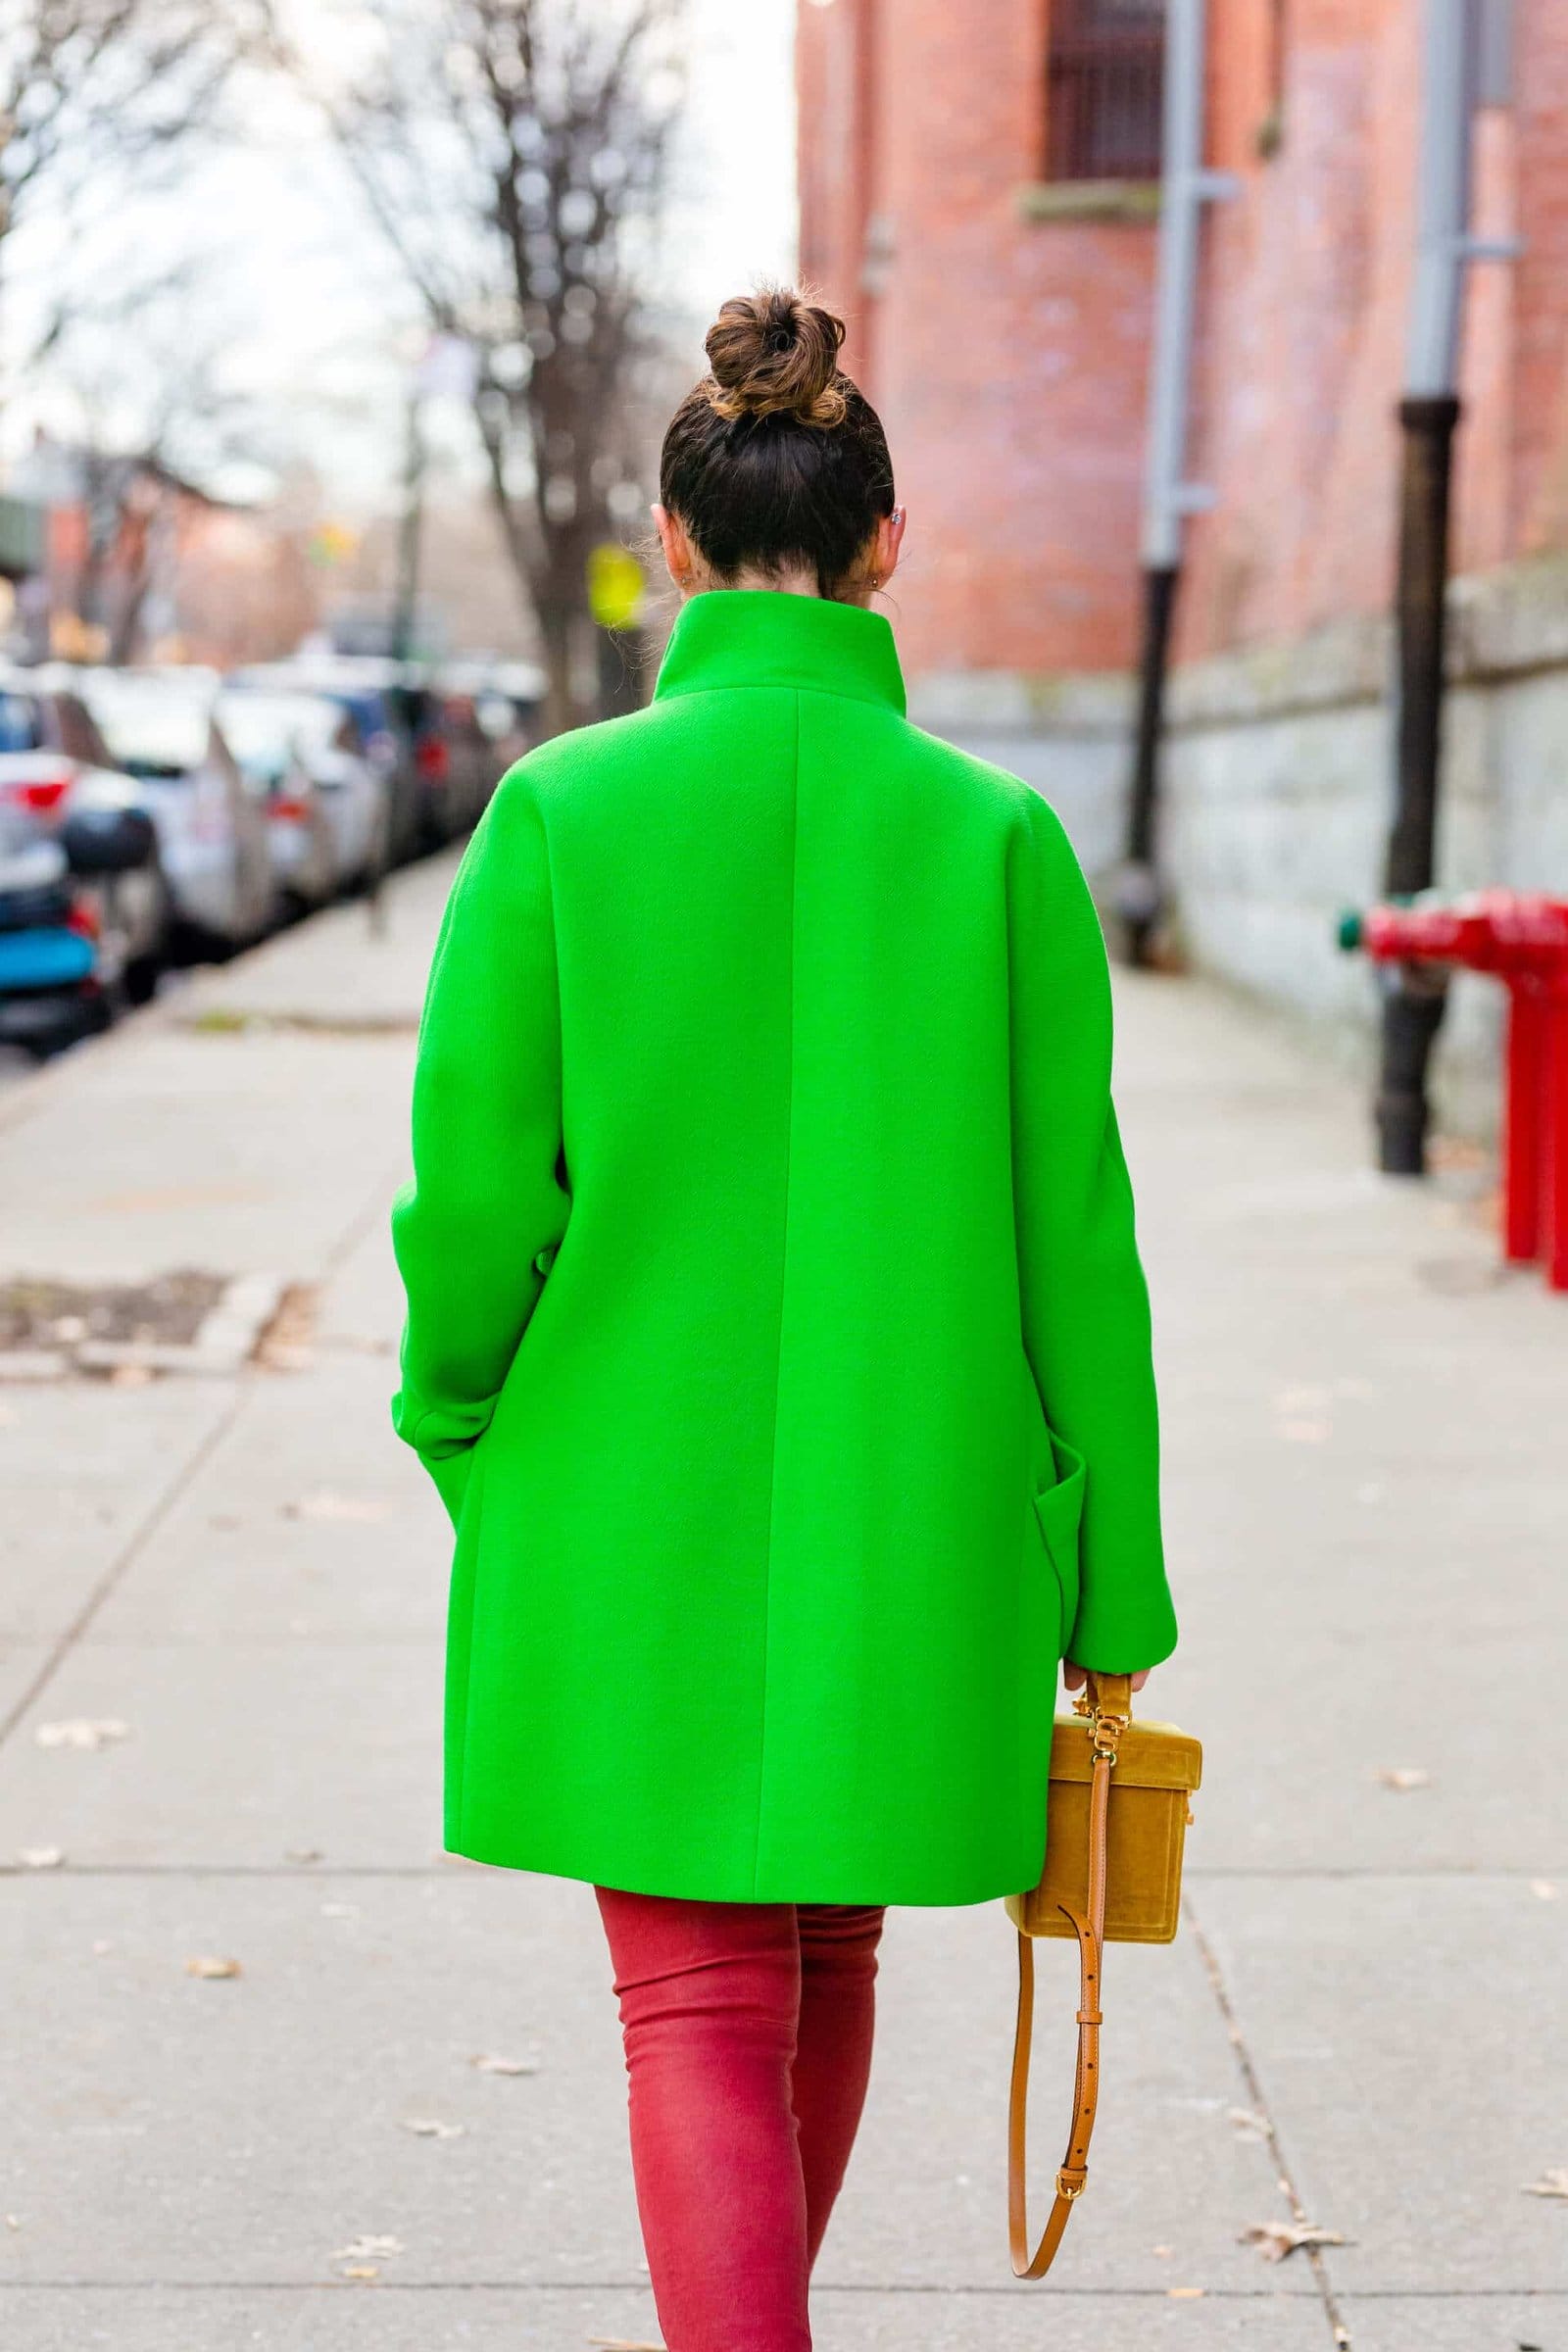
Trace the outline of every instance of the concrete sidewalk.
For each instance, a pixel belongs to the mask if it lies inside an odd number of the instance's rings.
[[[443,1860],[438,1781],[445,1521],[386,1421],[399,1311],[384,1214],[402,1166],[414,1020],[449,866],[401,877],[379,942],[356,908],[318,919],[0,1100],[0,1271],[77,1277],[265,1269],[317,1289],[311,1361],[295,1370],[0,1389],[0,1859],[6,1927],[0,2339],[15,2352],[370,2352],[560,2347],[655,2336],[623,2148],[623,2082],[607,1968],[588,1890]],[[1493,1270],[1491,1238],[1462,1202],[1367,1174],[1362,1104],[1272,1031],[1193,985],[1150,981],[1123,990],[1119,1087],[1155,1298],[1166,1415],[1171,1553],[1185,1642],[1151,1695],[1206,1739],[1207,1776],[1191,1839],[1191,1923],[1173,1950],[1112,1952],[1095,2180],[1048,2285],[1015,2286],[1004,2256],[1003,2136],[1013,1959],[1001,1908],[893,1915],[886,1946],[882,2034],[863,2140],[821,2265],[822,2352],[1203,2352],[1220,2345],[1372,2352],[1568,2352],[1568,2202],[1522,2192],[1568,2160],[1568,1766],[1564,1301]],[[1072,1988],[1061,1950],[1048,1955],[1036,2107],[1043,2190],[1068,2101]],[[1295,2218],[1352,2242],[1269,2265],[1242,2233]],[[39,1743],[44,1726],[121,1721],[98,1748]],[[200,1957],[239,1962],[237,1978],[189,1973]]]

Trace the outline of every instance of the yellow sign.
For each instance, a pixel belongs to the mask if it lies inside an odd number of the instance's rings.
[[[607,629],[628,629],[637,626],[642,616],[646,586],[641,565],[631,552],[615,542],[606,542],[593,547],[587,560],[587,588],[590,610],[597,624]]]
[[[308,542],[310,561],[319,567],[331,567],[352,558],[358,550],[359,536],[351,527],[337,520],[324,519],[317,525]]]

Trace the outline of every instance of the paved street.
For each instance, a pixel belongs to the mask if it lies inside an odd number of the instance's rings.
[[[106,1041],[0,1094],[0,1271],[108,1280],[180,1267],[278,1273],[297,1286],[290,1355],[236,1375],[0,1387],[0,1899],[5,1921],[0,2340],[13,2352],[559,2351],[655,2334],[623,2149],[623,2082],[607,1966],[588,1890],[442,1859],[438,1771],[445,1521],[387,1424],[398,1310],[384,1213],[402,1168],[414,1020],[449,863],[399,877],[380,940],[347,907],[190,984]],[[1104,2096],[1092,2183],[1051,2283],[1019,2288],[1006,2269],[1002,2160],[1013,1955],[1001,1908],[893,1915],[886,1945],[882,2034],[861,2149],[822,2262],[822,2352],[1209,2352],[1209,2347],[1381,2352],[1568,2352],[1568,2200],[1523,2192],[1568,2160],[1568,1753],[1564,1396],[1568,1302],[1494,1271],[1492,1238],[1456,1177],[1432,1191],[1388,1187],[1367,1171],[1362,1102],[1277,1031],[1194,984],[1143,980],[1122,990],[1119,1088],[1155,1298],[1166,1417],[1171,1555],[1185,1642],[1149,1696],[1206,1740],[1186,1929],[1174,1949],[1110,1955]],[[1060,1948],[1046,1966],[1037,2173],[1044,2191],[1068,2096],[1072,1989]],[[1271,2265],[1243,2233],[1296,2220],[1351,2241]],[[122,1725],[90,1747],[52,1727]]]

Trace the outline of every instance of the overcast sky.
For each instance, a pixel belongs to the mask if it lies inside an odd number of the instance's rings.
[[[142,354],[151,348],[153,369],[175,369],[193,354],[256,414],[262,440],[276,418],[274,455],[305,455],[324,478],[328,504],[353,514],[385,504],[398,465],[398,384],[420,332],[396,276],[308,109],[285,93],[262,88],[247,93],[243,137],[191,165],[173,190],[137,195],[100,228],[105,283],[134,284],[189,253],[202,257],[200,300],[167,306],[137,333],[120,324],[87,343],[74,369],[111,419]],[[789,273],[795,247],[793,44],[794,0],[688,0],[692,30],[690,103],[679,153],[680,199],[668,240],[677,295],[703,322],[724,297],[760,276]],[[17,457],[40,420],[69,433],[77,393],[56,379],[10,384],[4,419],[3,454]],[[40,224],[17,250],[6,318],[12,361],[37,315],[36,293],[57,267],[47,224]],[[454,414],[441,436],[457,456],[466,427]],[[692,370],[703,363],[697,323]],[[245,488],[237,468],[224,487]]]

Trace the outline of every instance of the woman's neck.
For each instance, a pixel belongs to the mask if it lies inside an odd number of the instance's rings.
[[[823,601],[814,571],[804,569],[773,573],[764,573],[744,567],[728,580],[703,579],[694,581],[688,595],[732,589],[778,593]],[[856,604],[868,603],[869,590],[862,591],[857,586],[851,586],[835,601]]]

